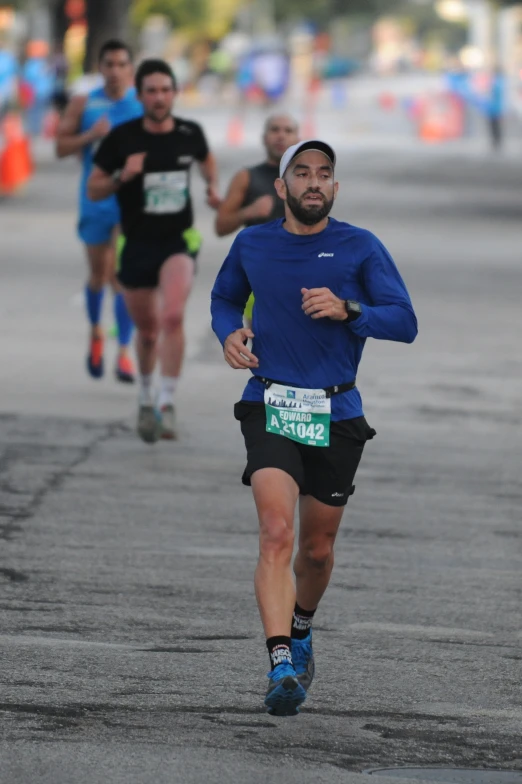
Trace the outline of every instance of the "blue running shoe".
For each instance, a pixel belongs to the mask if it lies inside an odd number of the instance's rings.
[[[294,716],[298,714],[300,706],[306,698],[306,693],[304,689],[298,681],[294,667],[290,664],[285,662],[277,666],[272,672],[268,673],[269,683],[264,703],[267,709],[269,714],[282,717],[287,716]]]
[[[315,672],[315,664],[312,646],[312,632],[310,631],[309,635],[302,640],[294,639],[291,640],[291,647],[292,657],[298,681],[305,691],[308,691],[312,683]]]

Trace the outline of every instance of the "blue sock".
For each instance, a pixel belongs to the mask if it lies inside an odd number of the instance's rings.
[[[89,319],[92,326],[98,326],[101,319],[101,314],[104,295],[104,290],[96,292],[91,290],[87,284],[85,289],[86,303],[86,307]]]
[[[114,309],[116,321],[118,329],[118,339],[120,346],[124,347],[128,346],[131,340],[134,325],[128,312],[123,295],[119,292],[114,299]]]

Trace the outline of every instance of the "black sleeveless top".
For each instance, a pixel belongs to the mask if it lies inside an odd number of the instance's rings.
[[[249,174],[249,183],[242,206],[243,207],[249,206],[261,196],[270,195],[274,197],[274,206],[270,215],[264,219],[258,219],[246,222],[246,226],[258,225],[281,218],[285,217],[284,203],[277,195],[274,186],[274,182],[279,176],[279,166],[264,162],[247,170]]]

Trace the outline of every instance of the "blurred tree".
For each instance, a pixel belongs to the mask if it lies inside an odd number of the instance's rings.
[[[85,0],[86,17],[88,26],[88,33],[85,58],[85,71],[97,70],[97,53],[104,41],[114,37],[126,39],[128,32],[128,21],[132,0]],[[26,11],[34,7],[46,7],[50,10],[53,37],[56,42],[62,42],[69,23],[67,8],[68,4],[72,0],[9,0],[9,4]]]
[[[105,41],[111,38],[120,38],[126,41],[128,34],[128,20],[132,0],[86,0],[86,16],[88,27],[88,31],[84,66],[87,73],[97,70],[97,63],[98,51]]]
[[[326,25],[335,16],[344,16],[353,14],[373,16],[380,13],[387,12],[393,13],[396,7],[404,5],[400,0],[393,2],[386,0],[322,0],[318,2],[314,0],[274,0],[275,17],[280,21],[291,18],[305,18],[321,25]]]
[[[51,0],[50,8],[51,12],[52,35],[55,43],[60,44],[63,42],[69,24],[69,20],[65,11],[66,0]]]
[[[156,14],[161,14],[168,18],[174,26],[179,27],[190,26],[204,21],[207,8],[206,0],[135,0],[132,4],[131,17],[132,21],[137,27],[141,27],[149,15]]]
[[[443,39],[462,38],[462,33],[458,27],[442,20],[435,12],[434,3],[429,0],[320,0],[273,0],[278,22],[291,19],[307,19],[317,24],[320,28],[327,29],[336,17],[343,17],[356,16],[360,19],[365,17],[369,20],[382,15],[393,16],[410,20],[419,36],[423,37],[428,33],[438,33]]]

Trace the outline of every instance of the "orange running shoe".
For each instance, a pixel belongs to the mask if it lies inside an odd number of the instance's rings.
[[[104,341],[102,337],[98,337],[94,338],[91,338],[89,353],[87,359],[87,368],[91,377],[98,379],[102,377],[104,373],[104,360],[103,355],[104,345]]]
[[[135,383],[135,370],[134,365],[130,357],[126,354],[119,356],[116,367],[116,377],[119,382],[126,383]]]

